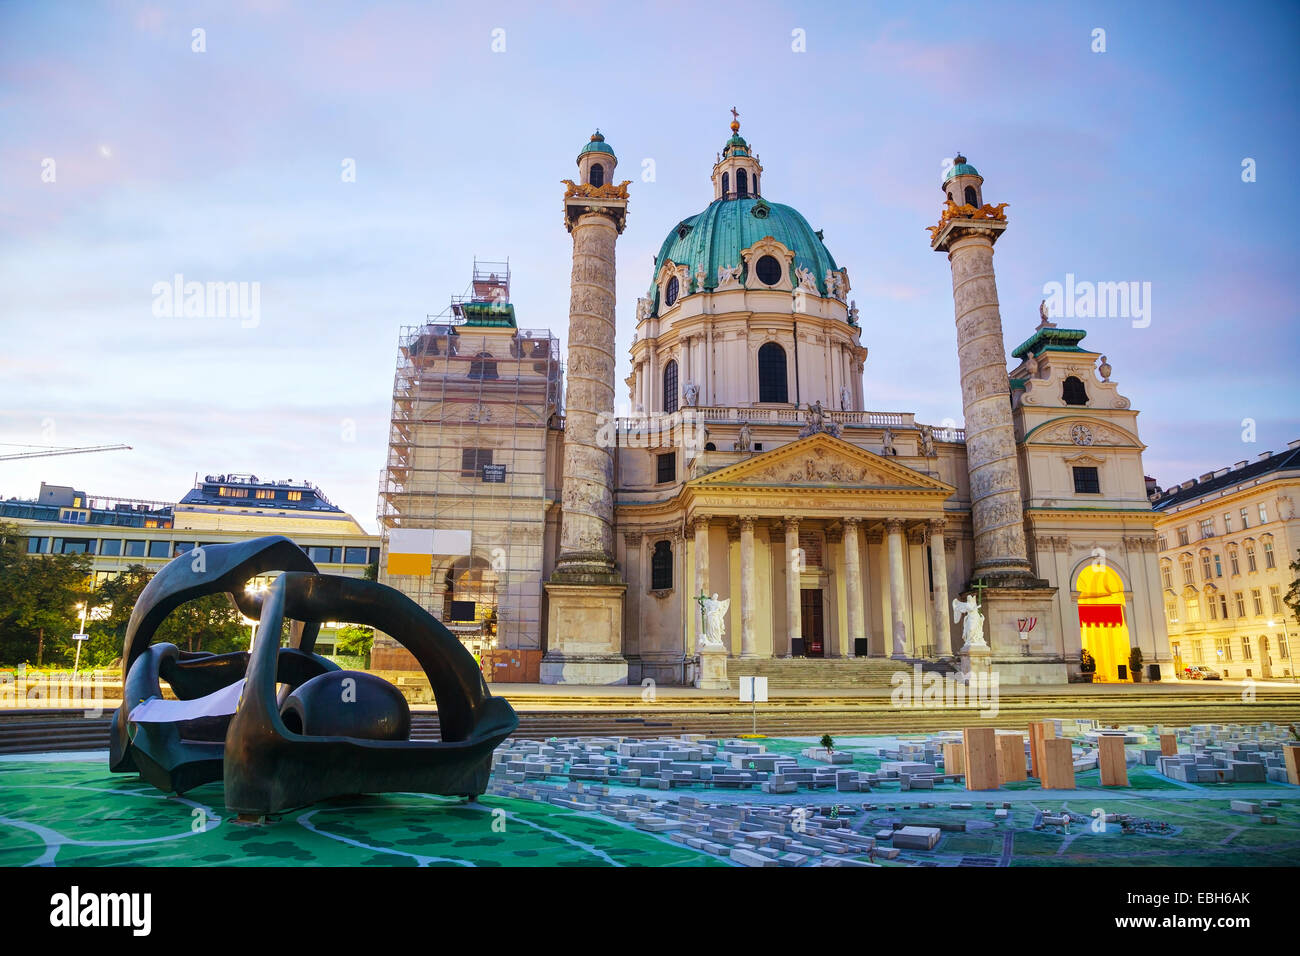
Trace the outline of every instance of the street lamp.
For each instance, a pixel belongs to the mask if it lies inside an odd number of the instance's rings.
[[[74,659],[74,666],[73,679],[75,680],[78,671],[81,646],[88,636],[85,632],[85,624],[87,612],[87,606],[83,603],[79,603],[74,607],[80,611],[79,616],[80,626],[77,633],[72,636],[76,644],[76,653]]]
[[[1289,665],[1290,675],[1293,682],[1297,681],[1297,676],[1292,656],[1293,654],[1291,641],[1284,616],[1280,621],[1276,622],[1270,619],[1266,625],[1270,627],[1275,626],[1276,623],[1280,623],[1284,633],[1284,637],[1287,647],[1287,657]]]

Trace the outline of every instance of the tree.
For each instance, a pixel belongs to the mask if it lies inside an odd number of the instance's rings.
[[[1290,608],[1292,617],[1300,623],[1300,557],[1291,562],[1289,567],[1295,577],[1284,598],[1284,603]],[[1300,556],[1300,549],[1296,554]]]
[[[90,559],[82,554],[30,555],[26,553],[26,537],[14,523],[0,523],[0,661],[7,663],[72,663],[76,645],[70,636],[76,632],[79,621],[76,604],[88,600]]]
[[[128,622],[140,594],[153,576],[153,572],[141,565],[135,564],[104,582],[96,591],[92,599],[94,607],[104,616],[88,625],[87,633],[91,636],[83,649],[82,660],[89,667],[105,667],[121,659]]]
[[[347,655],[367,658],[367,666],[374,639],[374,628],[355,625],[346,625],[338,631],[336,644],[337,652]]]

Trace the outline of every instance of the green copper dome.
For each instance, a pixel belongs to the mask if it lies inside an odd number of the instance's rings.
[[[614,155],[612,148],[606,144],[603,136],[598,130],[590,137],[590,141],[579,151],[579,161],[581,156],[588,153],[602,153]]]
[[[743,265],[742,251],[768,235],[773,237],[795,253],[790,275],[791,283],[797,285],[794,270],[803,266],[813,272],[819,292],[826,295],[825,276],[827,269],[839,271],[837,264],[817,233],[800,213],[791,207],[757,198],[714,201],[702,212],[675,225],[664,241],[655,260],[655,273],[667,261],[688,265],[692,278],[702,264],[706,275],[704,284],[706,291],[716,287],[718,267]],[[658,291],[652,276],[652,285],[647,294],[659,312]]]
[[[945,175],[943,185],[946,186],[949,181],[959,176],[964,175],[980,176],[976,168],[965,162],[964,157],[959,157],[959,161],[952,166]]]

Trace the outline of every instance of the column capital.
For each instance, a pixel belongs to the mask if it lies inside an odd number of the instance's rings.
[[[625,544],[629,546],[638,546],[641,544],[642,536],[642,532],[637,531],[635,532],[625,532],[624,535]]]
[[[801,519],[799,516],[786,516],[776,519],[776,524],[787,534],[793,533],[797,535]]]
[[[728,540],[733,542],[739,540],[741,531],[740,526],[737,520],[734,519],[727,524]]]
[[[886,532],[890,534],[901,534],[906,526],[905,520],[900,518],[887,518],[884,523]]]
[[[845,528],[843,524],[838,521],[827,526],[825,532],[827,543],[839,543],[843,540]]]
[[[738,518],[741,531],[749,534],[753,533],[755,524],[758,519],[757,516],[749,515],[745,515]]]
[[[947,518],[944,517],[930,518],[928,524],[931,534],[943,535],[947,524]]]
[[[926,525],[923,524],[919,525],[915,525],[908,529],[908,540],[914,544],[922,544],[926,543],[928,536],[928,529]]]
[[[852,532],[860,526],[862,518],[849,516],[843,518],[842,521],[846,532]]]
[[[711,515],[698,513],[693,515],[690,521],[690,530],[694,533],[698,533],[702,530],[707,531],[711,519]]]

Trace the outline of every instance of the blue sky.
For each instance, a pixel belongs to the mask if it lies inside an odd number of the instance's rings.
[[[32,497],[42,479],[106,495],[177,500],[197,474],[232,471],[312,481],[372,529],[399,329],[440,310],[466,286],[474,257],[511,260],[520,325],[566,333],[570,243],[561,221],[562,178],[573,177],[575,154],[598,125],[620,157],[619,178],[633,179],[628,226],[618,245],[619,398],[636,307],[664,234],[711,199],[709,173],[734,107],[764,166],[764,195],[801,210],[851,276],[865,331],[867,408],[916,412],[920,421],[961,420],[949,268],[923,231],[938,218],[941,161],[960,149],[985,177],[985,201],[1007,202],[1010,225],[995,254],[1007,350],[1031,333],[1045,282],[1078,280],[1151,282],[1151,326],[1117,318],[1086,320],[1087,345],[1107,354],[1120,389],[1139,410],[1147,473],[1168,485],[1300,438],[1294,274],[1300,7],[1293,4],[744,4],[610,4],[546,4],[265,3],[0,3],[0,441],[69,445],[126,442],[134,451],[0,463],[0,496]],[[259,282],[261,322],[154,316],[152,287],[179,272],[188,280]],[[1258,181],[1242,183],[1241,162],[1255,159]],[[356,160],[356,182],[342,182],[343,160]],[[1106,52],[1091,51],[1095,28],[1105,29]],[[1255,442],[1242,442],[1245,418],[1256,421]],[[194,29],[205,30],[205,53],[192,51]],[[44,160],[54,159],[55,182],[42,182]],[[655,181],[641,181],[644,160],[654,160]]]

